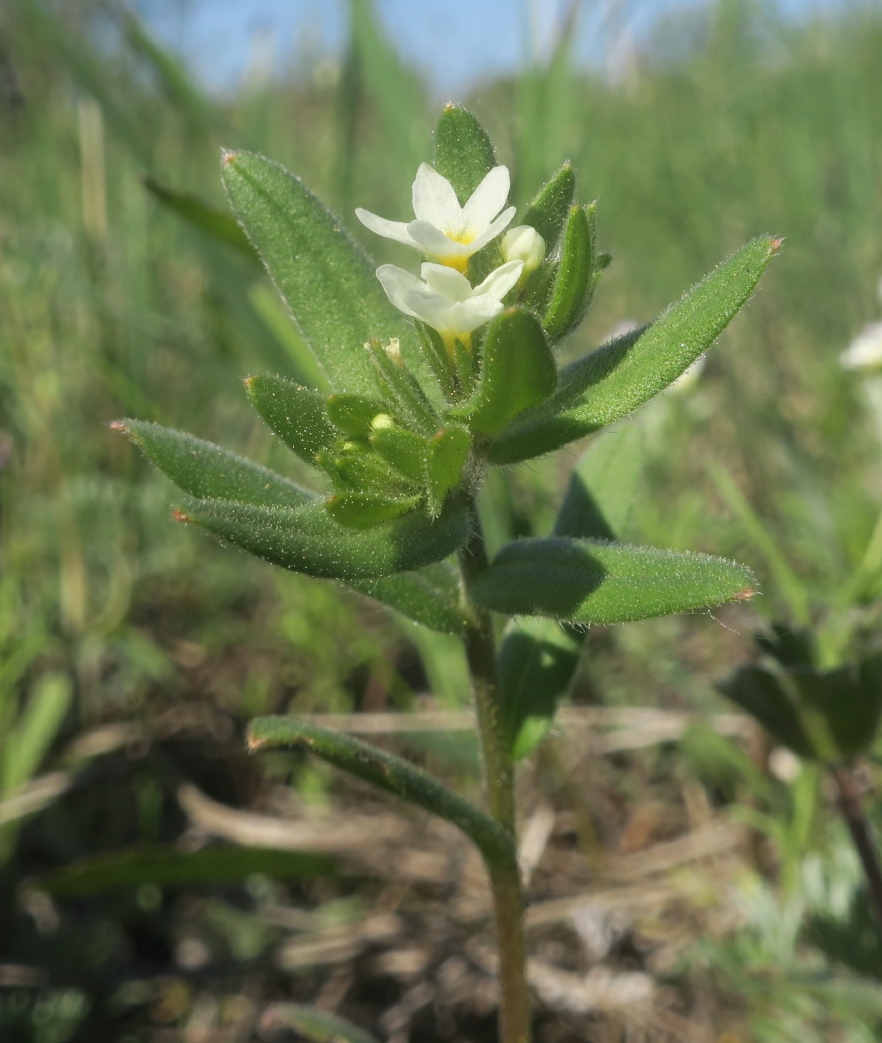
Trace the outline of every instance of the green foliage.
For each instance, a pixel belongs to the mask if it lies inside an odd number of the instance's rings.
[[[530,411],[494,440],[487,455],[493,463],[509,463],[545,453],[584,436],[623,417],[673,382],[709,347],[752,293],[764,270],[780,245],[779,241],[760,237],[738,251],[666,310],[648,327],[618,338],[562,369],[558,390],[547,402]]]
[[[80,897],[113,890],[139,887],[147,883],[164,888],[185,888],[195,885],[240,882],[257,873],[284,880],[335,876],[338,871],[336,860],[328,855],[261,848],[219,846],[188,852],[169,845],[143,845],[135,848],[109,852],[75,862],[60,870],[30,878],[28,885],[56,898]]]
[[[365,529],[347,527],[333,523],[322,501],[294,507],[270,506],[213,499],[183,500],[177,519],[198,524],[254,555],[274,564],[315,577],[346,580],[375,578],[412,570],[446,558],[465,542],[469,533],[469,512],[460,501],[449,500],[436,521],[417,510]]]
[[[292,1031],[310,1043],[376,1043],[374,1038],[344,1019],[327,1011],[307,1006],[290,1003],[277,1003],[270,1006],[261,1020],[262,1032],[273,1033],[280,1029]]]
[[[349,735],[307,722],[287,717],[256,718],[249,726],[248,743],[250,750],[290,746],[304,748],[344,770],[368,782],[453,823],[470,837],[489,861],[495,863],[511,857],[513,839],[505,828],[432,777],[401,758],[362,742]]]
[[[472,593],[478,605],[510,615],[536,615],[578,624],[604,624],[626,622],[674,612],[704,608],[734,599],[744,600],[754,593],[755,579],[746,567],[710,555],[678,553],[611,542],[555,537],[519,540],[504,547],[473,586]]]
[[[546,244],[546,252],[550,252],[556,247],[558,239],[567,222],[572,204],[576,183],[574,170],[571,162],[565,162],[551,179],[538,192],[529,206],[524,217],[524,223],[533,227],[540,233]]]
[[[465,204],[486,175],[496,164],[495,150],[486,132],[470,111],[452,104],[447,104],[439,118],[435,133],[434,168],[452,184],[461,204]]]
[[[515,417],[526,409],[548,399],[557,384],[557,369],[541,326],[533,314],[525,309],[512,309],[504,312],[489,324],[483,345],[480,383],[474,397],[466,406],[455,409],[454,414],[466,416],[470,428],[478,434],[491,436],[497,434]]]
[[[772,637],[762,635],[757,643],[767,652],[766,663],[743,666],[719,686],[725,694],[759,721],[778,741],[802,757],[831,765],[849,762],[870,750],[876,739],[882,711],[882,653],[832,669],[819,669],[811,663],[812,649],[805,634],[778,625]]]
[[[225,153],[223,163],[223,176],[234,210],[292,312],[303,335],[335,389],[370,395],[375,385],[369,357],[360,347],[375,336],[386,340],[397,336],[409,364],[419,373],[421,364],[412,330],[383,294],[368,258],[349,237],[338,219],[297,179],[278,164],[257,155],[245,153]]]

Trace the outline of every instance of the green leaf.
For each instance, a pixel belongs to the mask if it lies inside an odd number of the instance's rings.
[[[399,499],[390,499],[363,493],[348,493],[332,497],[326,503],[327,512],[336,522],[345,527],[362,530],[370,529],[397,518],[416,507],[419,501],[419,496],[404,497]]]
[[[818,671],[797,668],[788,673],[796,687],[802,715],[817,752],[827,762],[850,761],[867,751],[875,741],[882,710],[882,653],[858,664],[848,664],[832,671]]]
[[[284,1038],[304,1039],[309,1043],[376,1043],[375,1038],[339,1016],[324,1010],[293,1003],[272,1003],[264,1010],[259,1023],[259,1035],[261,1039],[274,1040]]]
[[[571,162],[567,161],[543,187],[537,194],[527,210],[523,223],[531,226],[536,229],[545,241],[547,254],[555,247],[561,232],[566,222],[572,204],[575,188],[575,176]]]
[[[152,462],[183,490],[196,498],[238,501],[254,505],[277,505],[292,506],[309,502],[315,495],[283,476],[189,434],[149,422],[127,419],[112,423],[112,429],[126,433]]]
[[[295,177],[279,165],[257,154],[228,152],[224,154],[223,177],[233,208],[293,315],[307,343],[335,389],[371,395],[375,388],[373,368],[362,346],[374,336],[384,340],[398,336],[407,365],[418,375],[428,376],[428,366],[422,361],[414,329],[389,301],[376,278],[373,263],[344,230],[341,222]]]
[[[422,482],[424,478],[425,464],[429,448],[427,441],[419,435],[390,423],[387,427],[378,423],[370,435],[370,443],[379,456],[402,475],[412,480]]]
[[[519,417],[511,426],[497,436],[487,455],[493,463],[512,463],[549,452],[601,428],[625,416],[673,382],[712,343],[751,294],[765,268],[780,246],[780,241],[764,237],[752,241],[720,265],[649,326],[618,338],[563,369],[558,390],[550,399]]]
[[[620,426],[602,434],[582,455],[572,475],[565,498],[554,527],[554,535],[581,538],[617,539],[622,535],[630,513],[637,483],[642,472],[644,440],[640,425],[624,421]]]
[[[306,388],[282,377],[263,375],[249,378],[244,382],[251,403],[271,430],[304,461],[314,467],[316,454],[330,448],[338,437],[328,418],[325,396],[313,388]]]
[[[448,426],[437,432],[431,442],[426,462],[426,478],[428,490],[430,514],[438,514],[448,493],[460,481],[471,444],[470,434],[465,429],[453,426]]]
[[[758,721],[779,742],[803,758],[816,760],[816,752],[813,743],[806,730],[798,708],[793,697],[780,682],[779,677],[760,666],[750,665],[739,669],[729,678],[718,684],[720,691]]]
[[[326,404],[327,417],[341,432],[352,437],[367,438],[370,433],[371,423],[376,416],[384,411],[382,405],[375,400],[360,395],[339,393],[330,395]]]
[[[480,575],[472,587],[472,596],[481,607],[510,615],[533,615],[582,624],[627,622],[680,611],[704,608],[735,599],[742,600],[752,596],[755,580],[747,568],[733,562],[703,554],[691,554],[609,542],[552,537],[544,539],[522,539],[503,546],[486,572]]]
[[[543,319],[543,325],[550,342],[555,343],[561,339],[580,322],[589,304],[598,273],[595,268],[595,248],[594,205],[587,207],[573,206],[570,210],[564,231],[557,271],[550,298]]]
[[[27,884],[58,898],[79,897],[152,883],[161,887],[188,888],[195,885],[239,882],[256,873],[281,879],[334,876],[337,872],[336,860],[328,855],[281,850],[225,846],[213,846],[194,851],[185,851],[170,845],[140,845],[120,851],[112,851],[81,859],[61,869],[28,880]]]
[[[329,517],[323,501],[293,508],[234,503],[217,500],[195,500],[184,504],[178,519],[201,525],[222,538],[274,564],[317,577],[347,580],[373,578],[413,570],[447,557],[466,541],[470,530],[469,513],[463,504],[450,498],[440,516],[433,521],[421,511],[413,511],[391,522],[363,531],[340,526]]]
[[[461,204],[465,203],[491,169],[497,165],[494,149],[487,134],[473,115],[465,109],[449,103],[443,110],[436,127],[434,161],[435,169],[451,183]]]
[[[535,316],[525,308],[509,307],[489,324],[482,348],[482,366],[479,386],[468,406],[453,411],[454,415],[466,415],[471,430],[491,436],[500,431],[518,414],[548,398],[552,393],[557,383],[557,368],[541,326]]]
[[[144,176],[144,185],[158,201],[214,240],[230,246],[258,264],[260,259],[240,226],[232,216],[209,205],[196,195],[178,191],[163,185],[150,176]]]
[[[437,816],[453,823],[472,839],[489,863],[509,862],[513,856],[514,839],[504,827],[434,778],[404,759],[360,741],[351,736],[305,721],[287,717],[262,717],[251,722],[248,731],[248,749],[254,751],[270,747],[289,746],[304,748],[340,768]]]
[[[521,759],[533,750],[550,728],[559,701],[569,686],[578,663],[581,642],[557,623],[543,618],[512,621],[508,626],[499,652],[498,673],[504,733],[515,761]]]
[[[406,572],[378,579],[351,581],[347,585],[364,595],[370,597],[394,609],[414,621],[432,630],[447,634],[457,635],[463,632],[466,620],[460,601],[458,575],[449,565],[439,562],[414,572]]]

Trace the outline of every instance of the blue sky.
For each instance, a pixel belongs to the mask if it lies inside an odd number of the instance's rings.
[[[250,67],[281,66],[300,55],[329,56],[339,53],[346,36],[346,0],[134,0],[154,32],[184,58],[204,84],[218,90],[237,85]],[[453,97],[481,78],[517,68],[527,56],[546,53],[560,19],[571,0],[374,0],[387,35],[417,68],[421,68],[440,100]],[[580,16],[576,52],[583,60],[615,63],[630,43],[641,38],[660,15],[701,5],[701,0],[584,0]],[[775,0],[776,6],[791,16],[835,6],[837,0]]]

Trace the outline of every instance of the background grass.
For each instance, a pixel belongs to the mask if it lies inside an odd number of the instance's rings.
[[[219,147],[258,149],[298,173],[367,240],[351,215],[355,204],[388,215],[406,213],[412,172],[428,156],[435,109],[418,75],[390,49],[366,0],[350,0],[351,40],[337,70],[319,64],[221,99],[207,97],[122,5],[91,0],[11,0],[0,21],[0,778],[3,818],[2,959],[50,970],[42,985],[11,989],[0,1004],[0,1034],[9,1039],[155,1038],[147,1012],[119,1027],[95,981],[69,983],[83,952],[96,975],[111,960],[127,914],[111,904],[64,928],[61,946],[16,889],[24,877],[137,842],[173,841],[182,828],[171,798],[177,779],[196,776],[216,798],[246,807],[270,779],[292,780],[303,793],[325,793],[331,779],[316,766],[269,760],[265,769],[238,764],[236,730],[255,713],[407,709],[427,687],[448,707],[464,705],[461,662],[447,641],[399,624],[332,586],[276,572],[169,521],[170,488],[106,423],[123,414],[161,421],[219,442],[291,474],[297,470],[248,409],[239,377],[266,370],[308,380],[301,346],[266,280],[248,257],[175,213],[144,180],[226,211],[216,167]],[[838,356],[863,323],[880,318],[876,289],[882,269],[882,18],[878,6],[859,7],[793,26],[757,3],[720,0],[700,15],[667,23],[614,82],[571,66],[567,26],[550,63],[480,87],[467,99],[513,170],[515,199],[521,206],[564,158],[575,162],[582,199],[598,198],[599,244],[614,255],[589,319],[568,348],[574,354],[598,344],[620,320],[646,321],[740,243],[764,231],[786,236],[786,247],[750,305],[724,335],[692,392],[651,403],[641,417],[649,432],[645,477],[628,536],[648,543],[712,551],[747,561],[763,580],[763,597],[737,621],[745,636],[766,617],[813,624],[829,657],[863,649],[876,635],[879,568],[867,547],[882,503],[878,439],[863,380],[840,369]],[[707,945],[688,974],[706,974],[716,995],[738,995],[732,1039],[876,1039],[882,1011],[855,993],[880,966],[835,977],[837,959],[819,956],[807,917],[839,885],[851,896],[857,878],[811,772],[791,789],[757,772],[733,744],[702,736],[629,774],[630,800],[642,800],[651,779],[696,779],[719,803],[752,803],[774,845],[739,933]],[[675,619],[589,635],[581,701],[720,709],[712,681],[747,653],[745,644],[708,620]],[[490,533],[521,534],[551,515],[572,453],[489,482]],[[58,769],[118,773],[121,785],[27,816],[9,802],[30,781]],[[762,977],[781,958],[788,967],[805,958],[829,989]],[[471,746],[441,744],[448,766],[471,772]],[[126,762],[126,726],[159,755]],[[822,882],[806,891],[806,864]]]

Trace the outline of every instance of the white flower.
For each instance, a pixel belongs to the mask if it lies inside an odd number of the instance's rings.
[[[421,164],[413,184],[412,195],[415,220],[408,223],[390,221],[358,207],[355,212],[362,224],[379,235],[416,248],[442,264],[465,272],[470,257],[503,231],[516,213],[514,206],[503,210],[509,193],[510,179],[507,167],[497,166],[488,173],[462,207],[450,182],[427,164]]]
[[[523,267],[522,261],[511,261],[497,268],[478,286],[473,288],[466,277],[448,266],[426,262],[421,265],[421,279],[409,272],[394,265],[382,265],[377,270],[377,275],[387,295],[394,305],[407,315],[422,321],[438,331],[445,341],[464,338],[499,314],[503,309],[502,299],[517,282]]]
[[[882,322],[866,325],[861,332],[854,338],[849,346],[840,356],[840,363],[845,369],[856,370],[876,369],[882,366]]]
[[[523,276],[529,275],[544,261],[546,244],[543,238],[536,229],[528,225],[520,225],[508,230],[503,237],[500,244],[503,257],[506,261],[518,259],[524,262]]]

